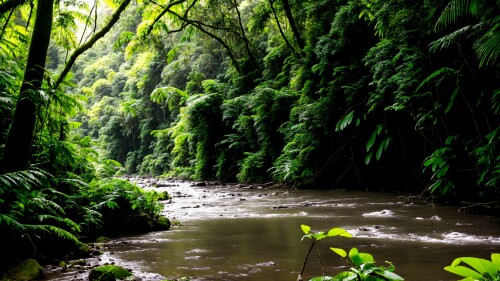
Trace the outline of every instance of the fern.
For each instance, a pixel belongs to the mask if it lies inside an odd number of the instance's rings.
[[[77,237],[71,233],[70,232],[58,227],[51,225],[28,224],[27,224],[23,225],[29,233],[37,234],[44,235],[42,234],[47,234],[63,239],[72,241],[76,243],[80,242],[79,241]]]
[[[15,218],[14,218],[11,216],[4,214],[0,214],[0,226],[9,228],[19,233],[25,233],[27,230],[27,228]]]
[[[20,171],[9,172],[0,174],[0,195],[10,190],[15,190],[18,188],[22,188],[25,190],[29,190],[37,186],[41,186],[43,181],[47,180],[47,178],[51,175],[46,172],[37,168],[33,167],[28,170]]]

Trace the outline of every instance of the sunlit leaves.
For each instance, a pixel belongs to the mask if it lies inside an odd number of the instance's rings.
[[[444,268],[447,271],[466,278],[468,278],[463,280],[496,280],[500,275],[500,253],[492,253],[491,256],[491,261],[486,259],[471,257],[461,257],[454,260],[451,265]],[[466,267],[460,264],[466,264]]]
[[[305,235],[303,236],[301,240],[304,240],[304,238],[313,239],[311,240],[317,241],[321,240],[325,238],[332,237],[340,236],[341,237],[352,238],[351,234],[345,230],[341,228],[334,228],[329,231],[326,233],[322,231],[316,232],[311,230],[311,227],[307,225],[301,225],[301,228]]]
[[[341,257],[344,258],[347,256],[347,255],[346,251],[340,248],[335,248],[331,247],[330,249]]]

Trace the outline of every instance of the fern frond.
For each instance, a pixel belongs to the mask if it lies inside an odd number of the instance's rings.
[[[28,232],[33,232],[34,234],[38,234],[47,233],[63,239],[72,241],[77,242],[79,242],[78,238],[71,233],[70,232],[58,227],[50,225],[43,225],[27,224],[25,226]]]
[[[46,180],[49,174],[41,170],[36,168],[29,169],[31,170],[17,171],[0,174],[0,183],[3,183],[0,186],[0,194],[4,193],[6,190],[18,188],[22,188],[28,190],[35,186],[41,186],[43,180]]]
[[[41,214],[36,216],[37,220],[41,221],[39,222],[44,222],[48,221],[52,224],[50,225],[58,224],[62,226],[65,226],[76,232],[80,232],[80,226],[72,220],[58,216],[45,214]]]
[[[0,214],[0,226],[6,226],[11,228],[13,230],[22,233],[26,232],[27,230],[24,225],[19,222],[14,218],[8,215],[2,214]]]
[[[31,199],[29,203],[26,203],[43,210],[48,210],[53,212],[56,213],[58,212],[62,214],[66,214],[63,208],[58,204],[48,199],[44,198],[40,196],[35,196],[35,197]]]

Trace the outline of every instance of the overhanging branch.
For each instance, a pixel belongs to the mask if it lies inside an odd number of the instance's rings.
[[[112,16],[108,23],[100,30],[96,33],[86,42],[75,50],[71,55],[63,70],[56,81],[54,85],[54,89],[58,88],[68,73],[78,57],[80,55],[84,52],[89,49],[101,38],[107,33],[118,20],[121,14],[132,0],[124,0]]]

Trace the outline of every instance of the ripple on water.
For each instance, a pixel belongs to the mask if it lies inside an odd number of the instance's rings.
[[[481,236],[471,235],[463,233],[457,232],[449,232],[451,233],[446,233],[442,234],[443,240],[449,243],[461,243],[465,244],[472,243],[492,243],[496,244],[500,243],[500,237],[486,236]]]
[[[206,253],[210,251],[206,249],[196,248],[194,249],[193,249],[189,251],[185,252],[188,254],[197,253]]]
[[[197,260],[201,258],[201,256],[185,256],[184,259],[187,260]]]
[[[390,210],[384,210],[380,211],[377,211],[368,213],[364,213],[363,216],[368,217],[392,217],[394,216],[394,212]]]
[[[471,235],[459,232],[451,232],[439,234],[437,233],[433,235],[425,235],[413,233],[408,233],[406,234],[385,232],[379,229],[369,227],[366,231],[357,229],[347,229],[355,238],[365,238],[387,240],[407,242],[435,243],[450,244],[500,244],[500,237]],[[389,229],[393,231],[393,228]]]

